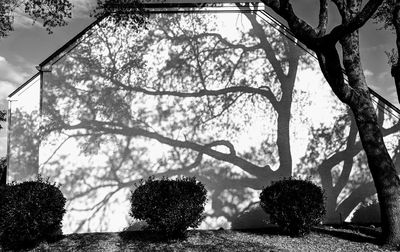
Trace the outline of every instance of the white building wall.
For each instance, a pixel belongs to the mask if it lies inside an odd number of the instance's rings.
[[[375,197],[365,157],[356,141],[354,147],[357,151],[349,151],[351,166],[343,171],[344,159],[332,166],[327,165],[329,159],[346,147],[348,136],[354,127],[346,108],[335,98],[320,71],[316,60],[303,52],[259,15],[232,13],[212,13],[204,13],[152,15],[147,29],[131,30],[105,22],[89,31],[89,35],[69,50],[64,57],[51,62],[52,71],[43,73],[43,86],[41,131],[34,131],[29,139],[40,134],[39,172],[61,184],[61,189],[68,200],[67,213],[64,219],[64,232],[119,231],[129,225],[129,195],[136,181],[149,176],[195,176],[206,185],[209,195],[206,211],[207,216],[200,228],[239,228],[260,227],[260,218],[266,218],[257,207],[259,191],[272,181],[284,176],[308,177],[323,186],[327,196],[328,215],[326,221],[332,223],[351,219],[351,215],[363,200],[370,201]],[[228,141],[234,146],[237,159],[225,159],[203,153],[200,164],[195,163],[200,151],[188,143],[205,146],[218,140]],[[151,93],[168,91],[186,94],[207,90],[217,90],[242,86],[249,87],[262,93],[233,94],[207,97],[178,97],[171,95],[155,95]],[[35,167],[14,154],[9,179],[23,179],[16,175],[21,167]],[[398,152],[399,130],[385,137],[389,152],[395,157]],[[38,105],[40,91],[37,79],[29,97],[21,98],[19,107],[35,108],[22,103],[26,99]],[[384,127],[389,128],[399,121],[397,113],[389,110],[380,110],[383,114]],[[272,55],[278,63],[272,62],[268,51],[259,41],[263,35],[273,48]],[[228,146],[220,145],[211,148],[222,155],[230,153]],[[261,26],[262,31],[250,23],[251,18]],[[18,138],[13,137],[11,146],[18,146]],[[33,112],[27,115],[28,122],[36,121],[29,118],[37,113]],[[288,61],[301,55],[297,64]],[[278,137],[290,141],[278,143]],[[288,75],[287,81],[283,81],[281,74]],[[278,117],[284,118],[278,126]],[[289,78],[292,70],[297,74]]]
[[[38,153],[40,141],[39,137],[40,111],[40,76],[39,74],[24,85],[22,89],[9,98],[9,110],[11,114],[9,123],[11,124],[9,127],[10,131],[8,135],[9,139],[9,164],[7,178],[7,182],[18,181],[35,178],[38,171]]]

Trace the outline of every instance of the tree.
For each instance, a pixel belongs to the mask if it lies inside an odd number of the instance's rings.
[[[287,21],[289,28],[295,36],[317,55],[321,70],[333,91],[340,100],[350,108],[354,116],[362,144],[367,156],[369,168],[373,178],[381,208],[382,230],[382,238],[385,244],[392,246],[400,245],[400,181],[398,177],[392,160],[383,141],[383,137],[362,68],[359,49],[359,35],[358,31],[373,15],[384,0],[368,1],[364,6],[361,0],[352,0],[348,1],[338,0],[333,1],[342,19],[342,23],[333,28],[329,33],[327,32],[328,18],[328,0],[319,0],[320,6],[318,26],[314,28],[295,14],[290,1],[286,0],[262,0],[263,3]],[[109,4],[112,13],[118,13],[119,8]],[[341,45],[342,55],[342,60],[339,56],[337,44]],[[250,4],[237,5],[243,8]],[[398,9],[395,9],[394,17],[398,14]],[[133,5],[133,9],[138,9],[137,5]]]
[[[334,123],[330,126],[311,127],[311,135],[306,154],[298,165],[295,173],[302,174],[312,177],[318,176],[326,195],[327,222],[336,221],[344,221],[349,215],[359,204],[361,198],[365,201],[370,201],[375,200],[376,191],[374,187],[372,178],[368,169],[367,161],[365,154],[362,150],[362,145],[357,136],[358,132],[354,118],[348,108],[343,107],[343,113],[334,118]],[[398,162],[400,146],[398,142],[400,135],[400,122],[396,112],[392,114],[382,101],[378,101],[377,107],[379,126],[380,124],[387,146],[392,150],[394,163]],[[364,218],[363,222],[372,221]],[[338,100],[336,106],[341,107]],[[397,171],[400,167],[397,163],[396,167]],[[350,192],[343,195],[343,191]]]
[[[369,0],[364,6],[361,0],[344,1],[340,0],[333,1],[342,17],[342,23],[327,33],[328,13],[328,1],[320,0],[320,11],[318,27],[314,28],[296,16],[289,0],[261,0],[269,7],[288,22],[289,27],[299,40],[316,53],[322,71],[333,91],[342,102],[349,106],[353,114],[368,161],[369,166],[379,198],[382,215],[383,237],[385,243],[389,245],[395,245],[400,243],[400,182],[391,159],[386,148],[376,113],[372,103],[368,87],[362,69],[359,52],[359,44],[358,29],[364,25],[372,16],[382,2]],[[218,157],[222,160],[233,162],[249,171],[264,176],[265,167],[249,163],[240,156],[236,156],[235,150],[227,141],[213,141],[209,144],[202,145],[194,144],[190,141],[179,141],[167,136],[163,136],[142,128],[116,124],[112,122],[105,124],[95,120],[97,115],[88,113],[85,116],[92,121],[82,120],[80,125],[62,125],[72,130],[85,127],[91,130],[105,131],[123,134],[128,132],[132,135],[152,138],[178,148],[187,147],[200,153],[214,157]],[[99,5],[105,12],[112,15],[118,23],[133,20],[134,27],[141,22],[145,24],[145,19],[141,19],[139,15],[125,19],[125,15],[118,15],[122,9],[125,14],[127,8],[120,8],[121,5],[110,5],[111,1],[98,1],[108,5]],[[263,94],[267,97],[270,90],[262,88],[255,90],[251,88],[244,88],[240,84],[234,88],[230,88],[229,91],[241,89],[249,94]],[[216,96],[215,90],[204,89],[196,93],[188,93],[186,89],[177,96],[203,97],[205,91],[208,95]],[[130,90],[150,95],[175,95],[170,91],[140,89],[135,88]],[[222,109],[229,107],[232,99],[239,99],[234,95],[228,95],[225,90]],[[228,149],[228,153],[220,152],[215,150],[215,146],[222,146]],[[336,46],[339,42],[342,48],[343,58],[341,61]],[[212,108],[216,99],[207,99],[208,108]],[[167,117],[170,111],[160,108],[161,115]],[[129,7],[138,10],[143,10],[141,5],[134,4]],[[102,98],[108,101],[116,97],[111,97],[109,92]],[[248,9],[249,4],[237,6],[243,9]],[[345,80],[341,62],[343,65],[348,81]],[[123,83],[113,82],[123,88]],[[98,108],[93,107],[91,113]],[[214,115],[215,110],[208,115]],[[116,1],[122,3],[127,1]],[[134,123],[144,123],[139,121]]]
[[[368,159],[368,163],[374,182],[380,204],[382,228],[382,238],[384,243],[390,246],[396,246],[400,244],[400,180],[397,175],[394,165],[384,143],[382,134],[372,102],[361,64],[359,48],[359,36],[358,29],[364,25],[372,16],[383,1],[369,1],[363,6],[361,0],[354,0],[348,1],[336,0],[332,1],[337,8],[343,21],[327,34],[328,14],[328,1],[320,0],[320,9],[318,26],[314,28],[295,14],[290,1],[284,0],[262,0],[262,2],[287,21],[289,28],[299,40],[316,53],[322,72],[333,91],[342,102],[349,106],[354,115],[362,144]],[[338,54],[337,43],[342,47],[342,61]],[[341,62],[345,70],[343,72]],[[348,81],[344,78],[346,74]]]
[[[6,120],[7,112],[4,110],[0,110],[0,122],[2,122],[6,122]],[[0,129],[4,128],[3,127],[1,124],[1,123],[0,124]]]
[[[384,29],[394,30],[396,35],[396,47],[390,52],[386,52],[389,59],[389,63],[391,64],[391,74],[394,79],[395,84],[397,92],[398,101],[400,102],[400,58],[399,54],[400,48],[400,1],[392,0],[385,0],[382,5],[378,8],[377,12],[374,17],[375,21],[382,24]]]
[[[5,173],[7,162],[5,157],[2,157],[0,160],[0,185],[1,185],[5,184],[6,180],[6,173]],[[0,110],[0,129],[3,129],[1,122],[6,122],[7,112],[4,110]]]
[[[338,0],[333,1],[342,19],[342,23],[327,33],[328,15],[328,1],[320,0],[320,9],[318,26],[314,28],[295,14],[290,1],[286,0],[262,0],[263,3],[287,21],[289,28],[299,40],[316,53],[322,71],[327,81],[338,98],[344,103],[349,106],[354,116],[364,150],[368,159],[368,164],[376,187],[381,210],[382,228],[382,236],[384,243],[393,246],[400,244],[400,180],[397,175],[394,165],[384,143],[382,134],[363,71],[360,58],[358,29],[370,19],[384,0],[369,1],[363,6],[361,0],[342,1]],[[342,47],[342,60],[339,56],[339,52],[336,47],[337,43]],[[394,25],[397,21],[398,8],[394,8]],[[237,5],[243,8],[250,4]],[[117,8],[113,8],[117,14]],[[343,73],[342,62],[344,69]]]
[[[0,38],[5,37],[13,30],[14,16],[18,8],[22,9],[25,13],[33,19],[33,24],[37,21],[42,22],[43,27],[50,33],[52,32],[52,28],[59,26],[64,26],[68,23],[64,20],[71,17],[72,5],[69,0],[44,0],[40,1],[22,0],[2,0],[0,3]]]

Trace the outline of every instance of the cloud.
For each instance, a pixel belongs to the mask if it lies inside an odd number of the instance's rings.
[[[22,84],[29,78],[29,74],[24,68],[24,66],[18,66],[14,65],[8,61],[4,56],[0,56],[0,109],[3,109],[7,107],[7,103],[6,99],[9,94],[13,92],[16,88]]]
[[[2,56],[0,56],[0,81],[5,81],[11,83],[18,84],[22,84],[22,82],[26,80],[28,76],[27,75],[25,71],[21,70],[21,67],[16,66],[7,61],[7,59]]]
[[[41,27],[42,25],[43,24],[39,21],[35,21],[29,16],[20,8],[17,8],[15,12],[14,20],[14,24],[13,25],[15,29],[21,29],[19,28],[26,29],[30,29],[33,27],[31,26]]]
[[[70,1],[73,5],[72,14],[72,18],[89,18],[91,13],[93,9],[94,10],[97,4],[97,0],[70,0]],[[34,21],[30,16],[25,13],[23,9],[22,10],[21,7],[16,9],[14,23],[14,28],[31,29],[32,27],[33,26],[38,27],[42,27],[43,23],[40,21]],[[66,19],[67,22],[71,20]]]
[[[5,81],[0,81],[0,110],[4,109],[7,107],[7,103],[6,99],[8,95],[12,93],[17,87],[18,85]]]
[[[364,75],[367,77],[372,76],[375,74],[373,72],[367,69],[365,69],[364,71]]]
[[[74,6],[73,11],[73,18],[87,18],[91,15],[90,14],[95,8],[97,4],[97,1],[95,0],[71,0],[71,2]]]
[[[7,96],[15,90],[16,88],[15,84],[5,81],[0,81],[0,85],[1,87],[0,91],[0,95],[4,93],[8,95]]]

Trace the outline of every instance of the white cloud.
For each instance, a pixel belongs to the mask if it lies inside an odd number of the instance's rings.
[[[25,71],[23,66],[17,66],[12,64],[4,57],[0,55],[0,109],[3,109],[7,107],[7,103],[6,99],[9,94],[13,92],[16,88],[22,84],[29,78],[29,74]]]
[[[15,14],[14,24],[13,25],[15,29],[20,29],[18,28],[27,29],[31,29],[33,25],[34,26],[40,27],[42,24],[41,22],[37,21],[34,23],[32,18],[25,13],[24,11],[19,8],[17,8]]]
[[[5,81],[0,81],[0,110],[4,109],[7,107],[7,103],[6,99],[8,95],[12,93],[17,87],[18,85]]]
[[[380,81],[385,80],[385,79],[390,78],[391,78],[391,75],[389,71],[385,71],[381,73],[380,73],[377,78],[379,82]]]
[[[96,0],[71,0],[72,4],[74,5],[73,12],[73,18],[88,18],[91,12],[95,9],[97,2]]]
[[[364,75],[367,77],[372,76],[375,74],[373,72],[367,69],[365,69],[364,71]]]
[[[12,64],[11,63],[7,61],[7,59],[1,56],[0,57],[0,81],[6,81],[10,83],[18,84],[22,84],[22,82],[26,80],[28,76],[27,75],[26,73],[20,70],[21,68]]]

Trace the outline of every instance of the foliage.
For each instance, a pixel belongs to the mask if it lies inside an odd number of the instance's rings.
[[[394,14],[395,4],[395,0],[385,0],[380,6],[377,11],[373,17],[374,22],[383,26],[380,28],[393,31],[397,30],[395,29]],[[397,49],[393,48],[389,51],[385,51],[385,53],[388,58],[388,62],[390,65],[394,65],[397,63],[398,59],[398,54]],[[396,35],[399,36],[399,34]]]
[[[5,173],[7,169],[7,157],[1,157],[0,160],[0,186],[4,185],[5,183],[6,185],[6,173]]]
[[[204,218],[202,214],[206,200],[207,192],[202,183],[198,181],[193,177],[190,178],[186,177],[178,178],[174,180],[166,178],[165,177],[159,180],[154,180],[154,177],[150,177],[145,181],[141,181],[136,190],[132,192],[131,201],[131,211],[130,215],[136,219],[142,220],[146,221],[150,230],[158,231],[170,236],[179,236],[184,234],[188,227],[196,228]]]
[[[0,185],[3,184],[5,184],[5,177],[2,177],[6,175],[2,173],[7,169],[7,161],[6,157],[2,157],[1,159],[0,157]],[[7,113],[6,110],[0,110],[0,129],[3,129],[1,122],[6,122]],[[0,30],[1,28],[1,24],[0,25]],[[0,11],[1,13],[1,9],[0,7]],[[1,19],[1,16],[0,18]],[[1,20],[0,21],[1,23]]]
[[[39,1],[23,0],[6,0],[4,1],[0,1],[0,37],[6,37],[13,29],[14,15],[17,9],[20,8],[28,15],[33,19],[33,23],[39,20],[49,33],[52,33],[52,28],[59,26],[63,26],[67,25],[66,18],[71,18],[72,10],[73,6],[69,0],[43,0]]]
[[[373,17],[374,22],[380,24],[382,24],[382,28],[385,29],[393,30],[394,29],[393,18],[393,10],[395,2],[394,0],[384,0],[383,2],[377,10]]]
[[[6,122],[6,118],[7,114],[6,110],[0,110],[0,129],[4,128],[3,127],[1,124],[1,122]]]
[[[264,211],[270,215],[271,221],[279,226],[284,232],[294,236],[301,236],[309,233],[312,226],[321,222],[325,213],[324,198],[322,189],[309,181],[300,180],[289,178],[274,182],[269,186],[265,187],[260,194],[260,204]]]
[[[18,184],[14,183],[1,187],[0,196],[0,238],[2,246],[6,248],[17,248],[23,246],[31,246],[43,240],[47,240],[56,238],[62,234],[61,228],[62,224],[62,219],[65,212],[65,206],[66,200],[58,187],[39,176],[36,181],[29,181]]]
[[[373,224],[380,223],[380,208],[379,203],[378,201],[374,201],[370,203],[363,202],[360,207],[356,210],[351,220],[351,222],[358,223],[364,223]]]
[[[147,23],[148,13],[145,9],[141,1],[135,0],[97,0],[97,7],[93,14],[97,18],[104,16],[108,16],[114,24],[123,25],[123,26],[135,29],[139,26],[145,26]]]

